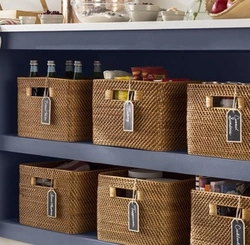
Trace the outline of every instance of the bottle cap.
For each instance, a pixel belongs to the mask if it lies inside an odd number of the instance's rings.
[[[167,183],[179,181],[178,179],[163,178],[150,178],[146,180],[149,180],[147,181],[161,182],[166,182]]]
[[[71,60],[66,60],[66,64],[64,65],[73,65],[73,61]]]
[[[33,65],[38,64],[37,60],[30,60],[30,64]]]
[[[101,65],[101,62],[99,61],[94,61],[94,65]]]
[[[82,64],[82,62],[80,61],[74,61],[74,65],[77,66],[81,66]]]
[[[163,172],[159,171],[152,170],[140,169],[130,169],[128,172],[128,176],[134,178],[144,179],[153,178],[161,178],[163,176]]]
[[[48,60],[47,63],[47,65],[55,65],[55,61],[51,60]]]

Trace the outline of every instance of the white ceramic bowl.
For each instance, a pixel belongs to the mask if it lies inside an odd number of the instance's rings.
[[[132,21],[155,21],[157,20],[160,9],[160,7],[156,5],[152,5],[136,4],[127,4],[126,7],[130,17]]]
[[[130,19],[127,12],[124,4],[116,3],[87,3],[86,4],[84,0],[71,0],[71,4],[76,16],[79,21],[83,23],[90,22],[128,22]]]
[[[185,16],[185,12],[183,11],[161,11],[161,13],[163,21],[170,21],[179,20],[183,20]]]
[[[37,17],[35,16],[19,16],[20,23],[23,24],[35,24],[36,22]]]
[[[64,19],[63,15],[59,15],[47,14],[39,14],[39,19],[40,17],[41,24],[56,24],[63,23],[63,19]]]

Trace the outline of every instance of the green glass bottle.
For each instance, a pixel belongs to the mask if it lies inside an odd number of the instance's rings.
[[[75,61],[74,64],[74,74],[73,78],[74,80],[81,79],[83,78],[82,69],[82,65],[81,61]]]
[[[30,60],[30,72],[29,77],[37,77],[39,76],[38,71],[38,64],[37,60]],[[39,90],[38,92],[38,88],[32,88],[32,96],[38,96]]]
[[[71,60],[66,60],[65,67],[65,78],[69,79],[73,79],[74,74],[73,61]]]
[[[48,60],[47,63],[47,77],[56,77],[56,67],[55,67],[56,65],[54,61],[52,60]]]
[[[101,66],[101,62],[99,61],[94,61],[94,67],[93,78],[96,79],[102,79],[103,77]]]
[[[38,64],[37,60],[30,60],[30,72],[29,77],[37,77],[39,76],[38,69]]]

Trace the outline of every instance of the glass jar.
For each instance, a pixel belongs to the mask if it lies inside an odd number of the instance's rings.
[[[206,9],[206,0],[194,0],[188,8],[186,12],[186,19],[189,20],[200,20],[211,19],[211,18],[208,14],[207,10]]]

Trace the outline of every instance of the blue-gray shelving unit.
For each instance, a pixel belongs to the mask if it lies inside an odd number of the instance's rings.
[[[36,161],[52,158],[75,159],[124,166],[145,168],[197,175],[203,175],[249,181],[250,161],[244,161],[189,155],[185,152],[155,152],[132,149],[94,145],[90,142],[69,143],[17,137],[17,94],[16,77],[21,76],[27,76],[29,71],[29,59],[37,59],[39,63],[40,74],[46,74],[46,60],[51,59],[56,60],[58,74],[63,74],[65,59],[79,59],[83,61],[83,70],[86,75],[92,74],[93,60],[101,60],[104,69],[124,69],[129,70],[131,66],[154,65],[163,65],[168,69],[170,77],[187,77],[193,80],[216,80],[225,81],[230,80],[246,82],[250,81],[249,65],[250,55],[250,28],[238,28],[190,28],[142,30],[98,30],[34,31],[8,31],[0,32],[2,40],[2,47],[0,51],[0,171],[0,236],[37,245],[48,244],[73,245],[94,245],[111,244],[97,240],[96,233],[92,233],[77,235],[69,235],[20,225],[18,221],[18,167],[20,163]]]

